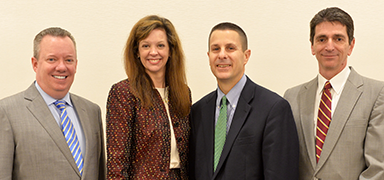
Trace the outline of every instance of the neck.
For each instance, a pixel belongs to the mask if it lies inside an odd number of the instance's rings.
[[[239,82],[241,78],[240,76],[240,79],[236,80],[238,81],[218,81],[218,85],[221,91],[226,95],[227,95],[230,90]]]
[[[155,88],[165,88],[165,77],[163,76],[157,76],[153,77],[155,76],[150,76]]]
[[[343,68],[335,70],[333,69],[328,70],[324,69],[321,69],[320,67],[319,72],[325,79],[329,80],[331,79],[341,72],[345,67],[343,67]]]
[[[342,63],[341,66],[337,67],[332,67],[322,66],[319,62],[318,66],[319,64],[319,72],[322,76],[328,80],[330,80],[331,79],[342,71],[347,67],[347,60],[344,60],[346,61]]]

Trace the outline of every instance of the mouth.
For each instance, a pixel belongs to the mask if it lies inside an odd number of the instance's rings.
[[[57,76],[53,75],[54,78],[59,79],[66,79],[68,77],[66,76]]]
[[[232,65],[219,65],[221,64],[217,65],[217,67],[221,68],[230,67]]]
[[[155,65],[159,63],[162,59],[160,58],[158,59],[148,59],[149,63],[153,65]]]
[[[325,57],[334,57],[338,55],[335,54],[321,54]]]

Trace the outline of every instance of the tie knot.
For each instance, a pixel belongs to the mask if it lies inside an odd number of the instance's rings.
[[[227,104],[227,97],[223,96],[223,98],[221,98],[221,104]]]
[[[227,104],[227,99],[225,95],[222,97],[222,102],[221,106],[226,106]]]
[[[328,81],[327,81],[324,86],[324,89],[328,89],[332,88],[332,86],[330,82]]]
[[[65,108],[65,101],[61,100],[57,100],[59,101],[54,102],[55,106],[60,109],[60,110]]]

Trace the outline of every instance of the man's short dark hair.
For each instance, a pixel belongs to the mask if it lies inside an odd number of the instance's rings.
[[[317,25],[323,22],[329,22],[333,23],[334,22],[338,22],[342,24],[344,26],[346,26],[347,34],[348,34],[349,44],[351,44],[351,43],[354,38],[353,33],[354,35],[354,26],[353,21],[351,17],[348,13],[337,7],[331,7],[322,10],[315,15],[312,19],[310,23],[310,41],[313,46],[313,42],[314,44],[315,29]]]
[[[246,34],[243,30],[242,28],[235,24],[230,22],[223,22],[218,24],[213,27],[209,35],[208,43],[209,41],[208,47],[210,43],[210,39],[212,34],[215,30],[232,30],[238,33],[241,39],[242,47],[243,51],[247,50],[248,48],[247,38]],[[208,48],[209,50],[209,47]]]

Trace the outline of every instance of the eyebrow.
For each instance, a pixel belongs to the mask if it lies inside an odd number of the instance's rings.
[[[143,40],[139,42],[139,44],[142,43],[151,43],[148,41]],[[160,41],[154,43],[163,43],[168,42],[164,40],[160,40]]]
[[[236,46],[236,47],[238,46],[234,43],[228,43],[223,46]],[[210,47],[217,46],[219,46],[219,44],[211,44]]]
[[[331,36],[334,37],[344,37],[345,39],[346,36],[342,34],[335,34]],[[314,38],[316,39],[325,37],[329,37],[327,35],[321,34],[323,35],[319,35]]]

